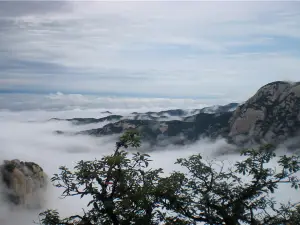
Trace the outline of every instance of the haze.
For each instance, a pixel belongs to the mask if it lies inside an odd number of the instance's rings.
[[[43,109],[26,111],[14,111],[2,110],[0,113],[0,124],[1,130],[0,134],[1,150],[0,160],[17,158],[23,160],[32,161],[41,165],[50,177],[54,174],[58,172],[58,166],[65,165],[72,169],[78,160],[92,160],[113,152],[114,144],[113,137],[99,138],[95,138],[87,136],[58,136],[52,133],[56,130],[71,131],[78,130],[82,128],[63,121],[57,122],[47,120],[53,117],[71,118],[75,116],[78,117],[102,117],[106,115],[99,113],[107,110],[107,108],[101,108],[83,109],[80,105],[80,100],[76,109],[66,111],[65,109],[48,111]],[[242,158],[237,154],[227,153],[228,150],[236,150],[233,146],[228,145],[224,140],[220,140],[213,142],[206,140],[201,140],[190,146],[180,147],[170,146],[163,149],[155,149],[150,153],[154,162],[150,165],[155,168],[163,168],[166,173],[176,170],[183,170],[177,165],[173,165],[176,159],[182,157],[187,157],[192,154],[200,153],[208,160],[215,159],[219,161],[224,161],[227,166]],[[45,201],[45,209],[50,208],[57,209],[65,216],[75,213],[81,213],[88,199],[69,198],[61,200],[59,197],[62,191],[54,187],[50,187],[47,193]],[[33,220],[37,220],[38,211],[30,211],[14,212],[10,210],[8,204],[1,202],[0,213],[0,221],[5,221],[5,225],[31,225]],[[293,200],[294,201],[300,200],[299,194],[294,191],[285,192],[286,187],[282,187],[277,198],[283,201]],[[123,110],[118,104],[114,104],[108,109],[117,108],[116,113],[128,114],[132,109],[124,108]],[[85,129],[104,126],[105,123],[84,125]],[[47,110],[53,102],[43,102]],[[152,108],[159,108],[157,103]],[[225,153],[225,155],[217,156],[221,153]],[[285,153],[282,149],[278,152]],[[65,102],[64,98],[60,101]],[[143,151],[143,145],[140,150]],[[135,110],[140,111],[136,107]],[[139,105],[143,108],[142,104]]]

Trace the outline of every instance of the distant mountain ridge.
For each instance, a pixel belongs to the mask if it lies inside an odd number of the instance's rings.
[[[67,120],[77,125],[109,121],[110,123],[100,128],[81,131],[73,134],[80,135],[85,135],[102,136],[116,134],[120,134],[129,129],[134,129],[140,132],[143,141],[147,141],[152,145],[185,144],[191,143],[202,137],[208,137],[214,139],[221,137],[225,138],[231,143],[242,146],[249,146],[263,143],[280,144],[290,138],[296,137],[300,132],[300,83],[291,83],[280,81],[276,81],[263,86],[256,93],[256,94],[240,105],[237,103],[231,103],[227,105],[207,107],[201,109],[187,110],[179,109],[154,112],[139,113],[135,112],[128,116],[111,115],[100,119],[90,118],[75,118]],[[294,140],[293,146],[300,146],[300,141],[296,144]]]
[[[135,129],[139,131],[143,140],[153,145],[181,144],[187,144],[196,141],[199,137],[199,135],[205,136],[216,137],[222,129],[222,127],[226,125],[235,108],[240,104],[237,103],[232,103],[222,106],[215,106],[189,110],[175,109],[156,112],[150,112],[142,113],[132,112],[129,116],[111,115],[101,118],[80,118],[64,119],[54,118],[50,120],[63,121],[67,121],[71,122],[75,125],[84,125],[94,123],[99,123],[109,121],[110,123],[100,128],[85,130],[72,134],[75,135],[82,135],[103,136],[107,135],[120,134],[129,129]],[[71,134],[60,131],[56,131],[57,134]]]
[[[119,120],[123,118],[123,116],[119,115],[112,115],[101,118],[79,118],[65,119],[53,118],[49,120],[56,121],[67,121],[71,122],[75,125],[81,125],[95,123],[99,123],[107,121],[110,121]]]
[[[217,105],[200,109],[182,110],[184,109],[173,109],[156,112],[151,112],[151,111],[143,113],[133,112],[128,116],[114,115],[110,115],[105,117],[99,118],[75,118],[67,119],[53,118],[49,120],[63,121],[67,121],[71,122],[75,125],[81,125],[94,123],[98,123],[108,121],[117,121],[122,119],[137,120],[156,120],[161,121],[178,120],[182,120],[188,122],[195,119],[195,116],[200,113],[214,114],[218,113],[231,112],[237,108],[239,104],[237,103],[231,103],[223,106],[221,105]],[[105,112],[113,113],[108,111]]]
[[[164,121],[146,120],[135,120],[125,119],[114,123],[110,123],[101,128],[95,129],[86,130],[76,133],[77,134],[100,136],[116,134],[120,134],[129,129],[134,129],[138,131],[141,135],[143,140],[148,142],[152,145],[166,145],[171,143],[174,144],[187,144],[196,141],[199,137],[199,135],[206,136],[210,136],[211,138],[215,138],[222,133],[224,128],[228,122],[229,118],[232,116],[232,112],[225,113],[221,113],[220,115],[201,113],[197,114],[195,120],[191,122],[182,121],[178,120]]]

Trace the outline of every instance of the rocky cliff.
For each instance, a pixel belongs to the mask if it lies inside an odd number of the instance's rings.
[[[31,162],[24,162],[16,159],[14,160],[4,160],[3,164],[0,167],[0,177],[2,182],[3,196],[6,200],[19,206],[29,208],[40,208],[43,202],[43,195],[47,185],[47,176],[41,167],[35,163]]]
[[[257,143],[266,143],[279,144],[288,139],[297,136],[300,130],[300,83],[296,83],[280,82],[276,82],[270,83],[260,88],[254,96],[253,96],[242,105],[239,106],[235,111],[229,122],[230,130],[228,135],[236,144],[251,145]]]

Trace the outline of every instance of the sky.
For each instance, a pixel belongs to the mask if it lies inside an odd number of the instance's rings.
[[[102,1],[0,1],[0,127],[5,132],[0,132],[1,153],[0,160],[17,158],[38,163],[42,166],[49,176],[58,172],[58,166],[66,165],[72,168],[79,159],[87,160],[101,157],[112,152],[114,144],[111,137],[104,138],[59,136],[52,133],[56,130],[73,131],[103,127],[106,123],[77,127],[64,121],[47,121],[54,117],[60,118],[87,117],[98,118],[107,115],[100,112],[109,110],[116,114],[124,115],[134,112],[159,111],[168,108],[200,108],[214,104],[222,104],[245,101],[266,83],[278,80],[299,81],[300,67],[300,2],[294,1],[203,1],[199,2],[143,1],[130,2]],[[198,143],[178,149],[172,146],[152,152],[153,167],[163,167],[167,173],[177,168],[174,165],[175,159],[197,153],[212,159],[217,150],[230,148],[225,140],[209,141],[200,139]],[[50,187],[46,197],[46,208],[58,208],[65,216],[82,209],[82,200],[74,199],[60,201],[58,197],[62,191]],[[13,212],[0,198],[0,222],[10,225],[32,225],[32,219],[37,217],[37,212]],[[275,197],[285,201],[290,199],[299,200],[299,193],[291,191],[283,187]],[[217,158],[231,165],[242,158],[235,154],[226,154]],[[284,148],[277,151],[286,153]]]
[[[157,98],[208,99],[221,102],[243,101],[252,96],[259,88],[267,83],[278,80],[299,81],[300,63],[300,1],[201,1],[197,2],[143,1],[132,2],[98,1],[0,1],[0,93],[24,93],[47,94],[56,92],[70,94],[94,94],[104,96],[117,96],[139,98]]]

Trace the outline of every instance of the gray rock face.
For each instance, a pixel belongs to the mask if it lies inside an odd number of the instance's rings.
[[[2,186],[4,186],[4,196],[8,201],[13,203],[22,207],[31,208],[38,208],[42,206],[43,200],[43,194],[46,188],[47,184],[48,177],[40,166],[32,162],[24,162],[17,159],[12,160],[4,160],[3,164],[0,167],[0,175],[2,183]]]
[[[228,136],[237,144],[249,145],[265,143],[278,144],[285,140],[298,134],[300,130],[300,83],[295,83],[281,82],[277,82],[269,83],[258,90],[257,93],[242,105],[237,108],[229,122],[230,126],[230,131]]]

